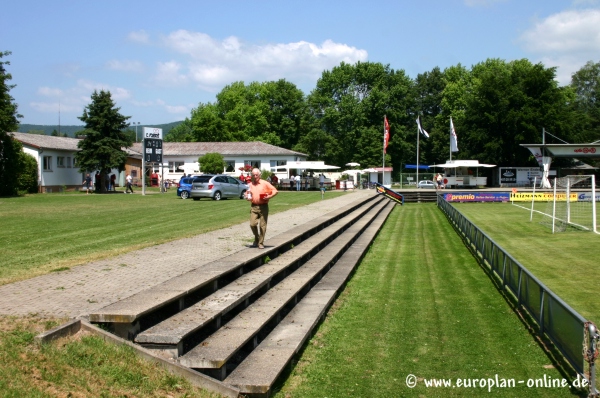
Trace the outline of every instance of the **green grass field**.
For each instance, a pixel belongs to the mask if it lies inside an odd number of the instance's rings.
[[[427,388],[424,381],[434,378],[452,380],[454,384],[459,379],[515,379],[515,388],[491,388],[491,395],[506,397],[562,397],[573,396],[568,388],[530,388],[516,381],[543,378],[559,379],[563,377],[554,364],[472,256],[435,204],[409,204],[402,207],[397,206],[331,312],[303,353],[302,357],[276,397],[479,397],[488,394],[488,387],[466,388]],[[409,374],[417,377],[417,386],[411,389],[405,383]]]
[[[150,193],[144,196],[138,193],[131,195],[119,194],[87,195],[83,193],[31,195],[19,198],[0,198],[0,285],[58,270],[62,270],[87,262],[109,257],[150,246],[188,237],[237,224],[249,220],[248,203],[243,200],[231,200],[214,201],[206,199],[198,201],[179,199],[173,189],[166,194]],[[282,192],[270,205],[271,214],[302,206],[322,199],[319,192]],[[346,194],[342,192],[327,192],[328,198]]]
[[[454,206],[522,264],[555,293],[583,316],[595,322],[600,322],[600,302],[589,298],[596,296],[597,288],[594,282],[599,280],[600,274],[596,249],[600,243],[600,235],[585,231],[570,229],[563,233],[552,234],[551,229],[540,224],[542,216],[536,212],[531,222],[529,210],[507,203],[458,203]]]
[[[551,355],[544,350],[476,261],[435,204],[407,204],[395,208],[339,299],[306,348],[284,384],[277,387],[276,397],[447,397],[478,397],[488,393],[488,387],[474,387],[473,380],[492,379],[522,381],[547,379],[558,380],[564,377]],[[100,258],[246,221],[248,204],[242,201],[178,201],[174,195],[52,195],[0,199],[0,251],[2,279],[5,283]],[[68,340],[39,349],[32,341],[34,335],[55,325],[59,320],[1,317],[0,344],[3,348],[0,366],[0,388],[5,396],[63,396],[72,391],[78,396],[201,396],[198,390],[152,366],[141,365],[138,358],[116,350],[98,339]],[[539,226],[520,222],[526,212],[514,208],[465,204],[480,220],[500,244],[513,242],[516,257],[546,283],[546,278],[559,279],[574,270],[551,255],[552,266],[542,266],[535,272],[528,264],[540,262],[526,259],[541,256],[527,242],[538,233],[537,244],[553,236]],[[491,395],[507,397],[563,397],[575,395],[567,388],[526,387],[523,383],[514,387],[491,388]],[[308,195],[283,194],[272,204],[275,212],[309,204]],[[467,379],[472,387],[426,387],[425,382],[434,379]],[[554,245],[567,252],[575,248],[556,238]],[[408,388],[406,381],[409,375],[416,375],[416,387]],[[498,208],[513,214],[499,217]],[[563,282],[562,288],[568,293],[572,286]],[[560,297],[567,298],[548,284]]]

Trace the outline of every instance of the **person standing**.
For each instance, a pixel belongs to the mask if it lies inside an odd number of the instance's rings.
[[[110,186],[112,189],[112,191],[116,191],[116,186],[115,188],[116,180],[116,175],[113,173],[110,178]]]
[[[86,195],[89,194],[90,186],[91,188],[92,180],[90,174],[88,173],[85,178],[83,182],[83,184],[86,190]]]
[[[125,193],[129,193],[129,191],[131,191],[130,193],[133,194],[132,183],[132,178],[130,174],[127,174],[126,179],[126,189]]]
[[[443,178],[441,174],[439,172],[436,179],[437,184],[436,188],[438,189],[442,189],[443,187]]]
[[[296,184],[296,190],[299,191],[301,190],[301,177],[299,173],[295,178]]]
[[[269,200],[278,194],[277,189],[270,183],[261,179],[261,171],[257,168],[252,169],[252,181],[247,192],[246,199],[251,202],[250,221],[250,227],[254,236],[254,241],[251,247],[257,247],[264,250],[264,240],[267,228],[269,207],[268,206]]]

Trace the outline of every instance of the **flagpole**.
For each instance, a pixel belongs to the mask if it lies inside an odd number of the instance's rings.
[[[449,158],[451,162],[452,158],[452,117],[450,117],[450,124],[449,129],[450,127],[449,142],[449,149],[450,153]]]
[[[383,137],[383,141],[382,160],[382,185],[385,185],[385,165],[386,137],[386,127],[385,125],[386,115],[384,115],[384,120],[383,133],[384,131]]]
[[[416,187],[418,187],[419,177],[419,140],[420,132],[418,127],[417,132],[417,150],[416,169],[416,182],[415,180]],[[420,116],[418,116],[418,120],[420,120]]]

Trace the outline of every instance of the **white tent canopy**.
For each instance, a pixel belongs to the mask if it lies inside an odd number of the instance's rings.
[[[304,170],[330,170],[337,169],[341,168],[337,166],[327,165],[322,161],[293,161],[281,166],[271,167],[271,171],[276,172],[286,172],[291,169]]]
[[[450,160],[443,164],[431,165],[429,167],[451,168],[466,167],[484,167],[488,168],[492,167],[496,167],[496,165],[486,164],[482,164],[477,161],[479,160]]]

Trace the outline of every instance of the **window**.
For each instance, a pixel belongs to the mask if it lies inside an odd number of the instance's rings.
[[[43,159],[43,170],[46,171],[52,171],[52,157],[50,156],[44,156]]]
[[[184,162],[169,162],[169,172],[173,173],[178,172],[184,173],[184,170],[183,168]]]
[[[71,157],[67,157],[66,159],[67,161],[67,165],[66,163],[67,168],[71,168],[72,166]]]
[[[270,160],[270,167],[284,166],[287,165],[287,160]]]
[[[244,165],[249,165],[253,167],[251,168],[258,168],[260,171],[261,165],[261,164],[260,160],[245,160],[244,163]]]
[[[64,168],[65,166],[65,157],[61,156],[57,156],[57,167],[61,167]]]
[[[235,161],[231,160],[225,160],[226,165],[225,170],[227,172],[235,172]]]

